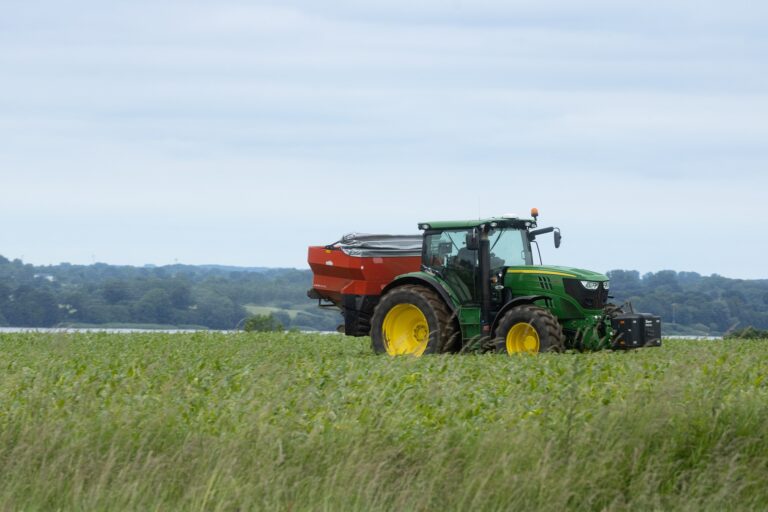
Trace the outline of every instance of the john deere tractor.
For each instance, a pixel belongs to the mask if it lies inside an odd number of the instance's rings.
[[[310,261],[316,277],[310,297],[329,300],[343,311],[346,334],[357,336],[371,335],[374,351],[392,355],[494,350],[509,353],[577,350],[622,349],[661,345],[661,322],[659,317],[627,311],[610,303],[609,279],[604,274],[576,268],[535,264],[534,250],[541,261],[537,238],[553,232],[555,248],[560,246],[561,236],[559,228],[537,228],[538,211],[533,208],[530,218],[507,216],[482,220],[427,222],[418,224],[424,236],[414,237],[351,236],[324,248],[315,265],[310,247]],[[358,271],[353,280],[339,281],[340,276],[351,277],[342,268]],[[395,268],[414,270],[395,275]],[[347,258],[343,263],[332,259],[336,255]],[[328,272],[327,281],[321,274]]]

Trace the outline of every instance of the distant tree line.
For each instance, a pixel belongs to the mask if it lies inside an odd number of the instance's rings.
[[[49,327],[63,325],[147,324],[218,329],[241,328],[248,317],[258,315],[286,329],[335,330],[342,320],[338,312],[319,309],[305,294],[311,283],[311,271],[292,269],[247,269],[232,267],[176,265],[157,267],[116,266],[108,264],[35,266],[0,256],[0,326]],[[735,280],[716,275],[704,276],[691,272],[664,271],[641,275],[637,271],[615,270],[608,273],[615,304],[631,302],[636,310],[661,315],[666,333],[719,334],[748,327],[768,330],[768,280]]]
[[[646,274],[641,277],[637,271],[615,270],[607,273],[611,280],[611,289],[617,303],[631,301],[637,311],[654,313],[661,316],[668,332],[707,334],[721,334],[736,329],[743,329],[750,326],[760,329],[768,329],[768,280],[745,280],[725,278],[716,274],[705,276],[692,272],[677,272],[669,270]]]
[[[50,266],[35,266],[0,256],[0,326],[47,327],[66,325],[144,324],[217,329],[232,329],[240,326],[249,315],[247,306],[270,306],[276,310],[275,317],[286,328],[332,330],[340,323],[340,315],[316,309],[306,296],[309,285],[307,272],[293,269],[251,270],[212,266],[175,265],[160,267],[113,266],[100,263],[85,266],[66,264]],[[281,310],[293,310],[290,314]]]

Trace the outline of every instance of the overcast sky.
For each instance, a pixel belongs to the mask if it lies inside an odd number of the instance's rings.
[[[0,33],[0,254],[32,263],[216,264],[305,267],[307,245],[330,243],[349,231],[415,233],[418,221],[486,216],[540,208],[540,225],[557,225],[563,230],[563,246],[556,252],[547,238],[542,245],[545,262],[595,269],[682,270],[744,278],[768,278],[768,3],[755,1],[476,0],[246,1],[3,0]]]

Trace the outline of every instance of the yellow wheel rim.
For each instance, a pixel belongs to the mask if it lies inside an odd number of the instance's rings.
[[[537,331],[528,323],[521,322],[514,325],[508,332],[506,338],[506,348],[508,353],[520,353],[524,352],[535,353],[540,351],[540,340]]]
[[[407,355],[421,356],[427,348],[430,333],[426,317],[419,308],[411,304],[399,304],[392,308],[385,316],[382,328],[385,348],[388,354],[392,356],[409,354]]]

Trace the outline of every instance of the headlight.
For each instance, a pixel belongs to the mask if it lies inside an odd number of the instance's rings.
[[[603,283],[602,281],[603,287],[605,290],[609,290],[609,285],[610,281],[604,281]]]
[[[592,281],[581,281],[582,286],[586,289],[592,291],[597,290],[600,284],[600,282]]]

